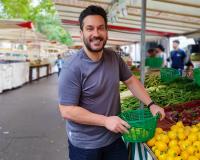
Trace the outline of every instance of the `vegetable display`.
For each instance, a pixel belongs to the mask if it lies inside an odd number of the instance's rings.
[[[174,105],[170,106],[165,108],[166,116],[172,120],[176,122],[178,121],[182,121],[184,125],[193,125],[199,123],[200,123],[200,100],[195,100],[197,101],[193,101],[182,104]]]
[[[162,128],[156,128],[156,132],[153,138],[148,141],[147,144],[151,149],[159,160],[199,160],[200,158],[200,123],[197,124],[192,126],[184,126],[182,122],[180,121],[171,127],[169,131],[165,131],[164,132]]]
[[[184,78],[180,78],[174,81],[173,83],[169,84],[164,84],[160,82],[160,80],[159,76],[154,75],[152,76],[148,76],[145,81],[145,86],[153,101],[155,102],[162,107],[168,106],[173,104],[177,104],[194,100],[200,100],[200,87],[193,82],[193,80],[188,79]],[[121,106],[122,106],[122,110],[133,109],[138,107],[139,106],[139,102],[136,98],[132,97],[130,97],[123,100]]]

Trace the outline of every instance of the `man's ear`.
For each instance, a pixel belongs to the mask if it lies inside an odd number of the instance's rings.
[[[82,41],[83,39],[83,33],[81,29],[80,31],[80,37]]]

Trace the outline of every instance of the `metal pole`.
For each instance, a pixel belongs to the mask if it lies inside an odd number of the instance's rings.
[[[168,36],[166,39],[166,45],[167,43],[166,48],[166,58],[169,58],[170,56],[170,41]],[[170,62],[167,62],[167,67],[170,67],[170,64],[169,66]]]
[[[141,63],[140,67],[141,71],[141,83],[144,84],[145,78],[145,64],[146,52],[145,41],[145,37],[146,21],[146,0],[142,0],[142,5],[141,16],[142,14],[141,19]],[[144,108],[144,104],[142,102],[140,108],[144,109],[142,108]]]

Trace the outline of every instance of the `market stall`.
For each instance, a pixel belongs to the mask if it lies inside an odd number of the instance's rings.
[[[53,73],[57,71],[55,64],[56,59],[58,54],[63,54],[67,49],[67,47],[56,42],[52,42],[48,41],[46,37],[35,31],[32,23],[18,20],[0,20],[0,74],[0,93],[6,90],[12,89],[21,86],[26,83],[33,80],[37,80],[40,78],[48,76]]]
[[[136,44],[136,43],[141,42],[141,49],[140,56],[141,54],[142,65],[140,77],[144,83],[152,99],[160,106],[165,107],[177,104],[181,104],[190,101],[200,99],[200,89],[198,84],[199,83],[192,79],[182,78],[173,73],[164,79],[160,74],[160,70],[153,75],[151,71],[147,76],[144,75],[145,69],[144,70],[145,61],[150,67],[160,68],[162,63],[158,60],[154,59],[147,62],[144,52],[145,52],[145,42],[154,40],[155,41],[165,36],[168,47],[169,45],[169,37],[174,36],[184,35],[186,36],[199,35],[200,27],[200,10],[198,1],[176,0],[155,0],[141,1],[133,0],[127,1],[123,0],[117,1],[101,1],[97,0],[93,1],[74,1],[54,0],[56,8],[64,26],[72,35],[72,37],[77,45],[81,45],[80,37],[79,34],[78,17],[82,9],[92,4],[95,5],[100,5],[108,11],[108,19],[109,17],[108,29],[110,33],[108,41],[108,46]],[[127,87],[120,83],[120,91],[123,91],[122,102],[122,111],[134,110],[137,109],[140,104],[138,100],[132,97],[130,92],[127,92]],[[156,154],[153,148],[146,149],[153,153],[151,159],[161,159],[168,160],[164,155],[160,156],[161,152],[170,152],[177,160],[181,158],[181,152],[176,148],[179,154],[172,152],[169,146],[165,144],[161,151],[157,149]],[[168,116],[170,120],[160,126],[170,129],[172,125],[177,126],[171,128],[181,128],[180,130],[185,129],[181,121],[174,125],[176,122]],[[195,126],[191,126],[185,127],[195,131],[198,135],[200,133],[198,117],[194,117],[197,121]],[[191,150],[190,157],[196,160],[199,155],[194,154]],[[166,133],[160,129],[156,129],[156,134]],[[128,158],[139,159],[141,158],[135,158],[135,154]],[[194,111],[199,110],[199,106],[195,106]],[[167,53],[169,56],[169,48],[167,48]],[[167,83],[162,80],[169,80]],[[164,69],[164,75],[167,73]],[[169,137],[164,136],[166,140]],[[167,123],[169,127],[165,127]],[[132,133],[132,137],[136,134]],[[188,137],[184,137],[185,141]],[[140,36],[141,31],[143,36]],[[196,127],[199,129],[192,129]],[[147,3],[145,8],[145,2]],[[194,112],[190,113],[194,115]]]
[[[10,63],[0,64],[0,93],[4,90],[6,90],[14,88],[19,87],[28,82],[29,80],[29,63],[25,62],[20,62],[16,63]]]
[[[30,82],[34,80],[37,80],[43,77],[49,76],[50,72],[50,64],[41,64],[39,65],[31,65],[30,68],[29,80]]]

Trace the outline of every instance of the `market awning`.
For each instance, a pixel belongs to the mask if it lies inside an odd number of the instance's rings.
[[[15,42],[24,42],[39,41],[47,41],[47,38],[43,35],[37,32],[35,32],[34,27],[32,23],[33,22],[28,21],[16,20],[5,20],[1,19],[0,22],[0,40],[9,40]]]
[[[4,29],[2,28],[9,29],[24,28],[32,29],[33,27],[33,25],[31,21],[14,20],[10,20],[0,19],[0,29]]]
[[[92,4],[101,6],[109,12],[113,19],[111,19],[113,23],[109,22],[109,39],[108,44],[111,45],[119,44],[120,45],[124,44],[128,44],[140,41],[141,19],[141,0],[122,0],[117,4],[118,1],[108,0],[54,0],[55,5],[56,9],[64,27],[69,31],[73,39],[76,43],[74,44],[80,44],[79,32],[78,19],[80,12],[87,6]],[[146,41],[159,39],[164,36],[187,35],[195,34],[200,32],[200,1],[198,0],[147,0],[147,13],[146,36]],[[119,11],[114,16],[116,8]],[[121,6],[122,13],[119,12]],[[126,7],[123,6],[125,1]]]

